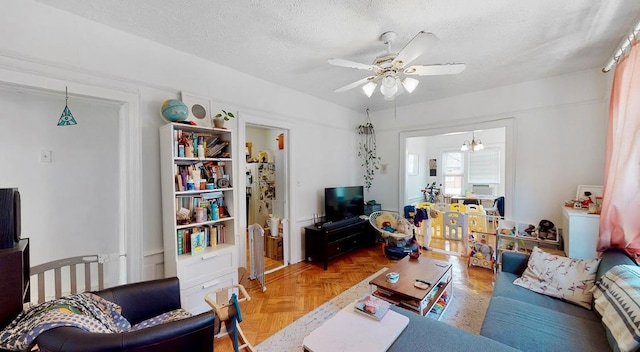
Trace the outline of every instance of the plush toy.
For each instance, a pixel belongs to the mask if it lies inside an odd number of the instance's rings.
[[[411,233],[410,229],[410,225],[408,221],[406,219],[402,219],[398,221],[397,229],[396,229],[398,233],[410,234]]]
[[[396,229],[389,226],[383,226],[382,229],[386,231],[391,233],[395,233],[396,231]]]
[[[539,238],[549,240],[553,240],[554,242],[557,238],[557,234],[556,232],[554,223],[548,220],[541,220],[538,227],[538,232]]]
[[[535,232],[535,225],[530,224],[524,231],[524,233],[528,236],[534,237],[535,235],[534,230]]]
[[[480,254],[484,255],[483,256],[481,259],[487,258],[488,259],[492,257],[493,251],[492,247],[486,244],[482,244],[480,248]]]
[[[501,234],[506,235],[513,236],[514,234],[514,230],[512,229],[506,228],[502,228],[500,231]]]

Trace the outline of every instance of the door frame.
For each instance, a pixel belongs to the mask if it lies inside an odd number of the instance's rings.
[[[238,122],[238,141],[239,151],[238,155],[244,155],[244,148],[246,141],[246,130],[247,126],[270,129],[276,129],[281,130],[284,134],[284,143],[285,147],[284,151],[286,167],[285,180],[285,212],[287,221],[282,225],[285,226],[283,240],[283,266],[268,271],[267,273],[278,270],[290,264],[291,252],[291,239],[293,219],[296,218],[292,183],[294,166],[291,149],[291,145],[293,126],[292,124],[282,120],[275,119],[265,113],[250,111],[239,111]],[[238,164],[239,182],[239,201],[243,205],[239,207],[239,216],[240,232],[238,250],[238,267],[247,267],[246,254],[246,250],[247,246],[245,234],[248,228],[246,207],[244,206],[246,198],[246,177],[244,177],[244,171],[247,164],[245,158],[241,157]]]
[[[142,139],[139,94],[122,85],[115,87],[108,87],[93,81],[80,81],[76,72],[60,69],[60,74],[53,74],[41,71],[37,66],[27,63],[31,70],[27,72],[13,65],[13,60],[0,55],[0,61],[5,67],[0,68],[0,84],[7,87],[19,87],[30,90],[55,94],[62,96],[63,93],[116,104],[120,105],[119,114],[119,140],[117,144],[119,151],[119,192],[120,205],[118,211],[119,216],[118,253],[110,253],[108,261],[117,260],[119,264],[119,271],[117,275],[118,282],[109,284],[113,286],[142,280],[143,264],[143,232],[142,161]],[[68,93],[62,91],[62,87],[68,88]]]
[[[482,129],[487,129],[505,127],[505,196],[505,216],[509,216],[512,214],[515,184],[515,127],[515,118],[505,118],[488,121],[451,125],[437,128],[406,131],[399,132],[399,158],[400,166],[398,171],[399,185],[398,209],[402,210],[406,204],[404,204],[406,193],[406,139],[414,137],[423,137],[439,135],[463,131],[468,131]]]

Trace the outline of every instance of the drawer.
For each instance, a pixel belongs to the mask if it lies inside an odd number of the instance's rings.
[[[181,287],[186,288],[192,287],[205,281],[211,276],[218,276],[235,269],[236,265],[235,264],[234,252],[231,250],[212,253],[209,253],[204,255],[195,257],[191,260],[178,263],[178,275],[181,281]]]
[[[349,251],[359,246],[360,238],[360,234],[356,234],[334,242],[329,243],[327,246],[327,257],[329,258],[344,252]]]
[[[238,273],[234,271],[218,277],[213,277],[209,280],[195,286],[181,290],[181,299],[182,307],[193,314],[199,314],[203,312],[211,310],[210,306],[205,302],[204,298],[206,294],[219,288],[237,284],[238,277]]]

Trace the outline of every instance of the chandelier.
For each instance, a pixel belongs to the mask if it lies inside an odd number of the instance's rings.
[[[469,150],[473,152],[476,151],[485,149],[484,148],[484,147],[481,140],[480,139],[476,140],[475,137],[474,132],[472,132],[472,139],[470,143],[468,140],[465,140],[461,147],[460,151],[467,151]]]

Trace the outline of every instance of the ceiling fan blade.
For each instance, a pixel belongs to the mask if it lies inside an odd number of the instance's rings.
[[[456,74],[460,73],[466,69],[466,65],[462,63],[451,63],[449,64],[420,65],[410,66],[404,70],[404,74],[409,75],[417,75],[421,76],[434,75],[439,75]]]
[[[375,79],[376,76],[370,76],[349,84],[345,86],[334,90],[334,92],[338,93],[346,91],[354,88],[358,86],[366,83],[374,79]]]
[[[340,59],[328,59],[327,62],[332,65],[345,67],[365,70],[372,71],[377,67],[373,65],[364,64],[348,60]]]
[[[421,55],[429,46],[434,44],[439,41],[438,37],[432,33],[421,31],[401,50],[393,61],[393,65],[401,67],[407,65]]]

